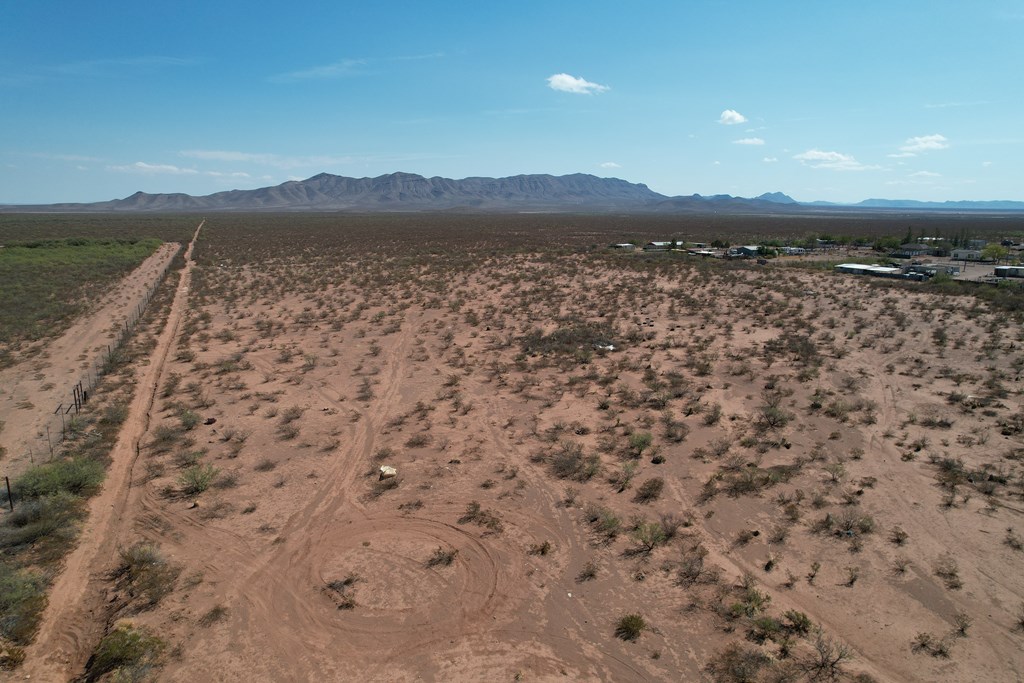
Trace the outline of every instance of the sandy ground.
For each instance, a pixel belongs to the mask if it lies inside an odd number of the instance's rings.
[[[106,353],[107,348],[130,315],[134,313],[148,290],[154,285],[180,247],[178,243],[165,243],[99,301],[88,315],[78,320],[56,340],[41,342],[46,348],[40,355],[27,359],[0,371],[0,420],[5,424],[0,436],[7,451],[5,474],[12,477],[29,465],[31,461],[42,462],[50,457],[45,426],[50,425],[52,443],[56,446],[60,438],[60,419],[53,414],[60,403],[66,408],[73,401],[71,390]]]
[[[798,610],[852,652],[840,676],[870,680],[1019,681],[1024,673],[1024,636],[1013,628],[1024,591],[1023,552],[1003,540],[1022,525],[1021,434],[1001,434],[999,423],[1021,412],[1022,334],[971,301],[873,288],[862,280],[774,268],[726,269],[684,266],[645,271],[575,256],[498,255],[450,270],[360,258],[338,263],[280,256],[259,266],[221,264],[194,274],[190,260],[152,362],[145,369],[104,490],[93,502],[89,528],[51,594],[51,608],[23,671],[40,681],[79,674],[104,627],[125,618],[160,635],[170,646],[157,678],[170,681],[713,680],[710,665],[732,644],[760,654],[801,681],[812,677],[813,636],[794,636],[787,651],[777,639],[759,639],[753,619]],[[109,577],[118,547],[153,542],[181,571],[175,590],[154,609],[142,610]],[[534,327],[549,335],[574,319],[613,324],[617,350],[592,354],[592,341],[568,356],[524,349],[522,339]],[[598,459],[602,471],[591,478],[559,478],[552,462],[575,444]],[[203,494],[184,496],[180,476],[197,461],[215,466],[219,476]],[[670,515],[682,522],[671,539],[644,550],[635,531]],[[616,621],[628,613],[641,613],[649,626],[634,643],[615,637]],[[936,481],[942,459],[959,460],[967,475],[950,488]],[[755,585],[769,601],[745,616],[734,611]],[[592,521],[598,507],[621,521],[616,535],[602,532]],[[948,655],[912,646],[922,631],[948,645]],[[186,408],[213,422],[183,432],[179,415]],[[763,406],[774,396],[786,419],[766,427]],[[154,429],[177,429],[174,445],[158,449]],[[393,488],[376,480],[382,463],[399,470]],[[651,501],[636,495],[653,478],[664,487]],[[652,447],[638,454],[629,439],[650,431]],[[846,517],[863,523],[847,534],[833,526]],[[956,633],[957,614],[968,615],[970,627]],[[767,664],[754,680],[772,680]],[[698,555],[703,571],[687,575]],[[430,562],[439,550],[451,561]]]

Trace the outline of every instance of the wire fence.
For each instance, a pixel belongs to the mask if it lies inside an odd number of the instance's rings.
[[[145,291],[134,304],[123,322],[118,322],[119,329],[114,340],[107,344],[81,373],[79,377],[47,415],[36,435],[34,443],[30,443],[26,454],[31,464],[51,460],[57,455],[59,446],[70,436],[77,431],[77,417],[94,396],[94,392],[104,376],[117,368],[124,352],[124,347],[147,308],[153,296],[176,258],[172,257],[162,269],[147,286]]]

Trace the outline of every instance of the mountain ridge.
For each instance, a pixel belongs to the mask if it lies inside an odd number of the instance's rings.
[[[1006,201],[981,202],[975,201],[926,202],[911,200],[870,199],[854,204],[797,201],[782,192],[768,192],[753,198],[718,195],[667,196],[651,190],[647,185],[580,173],[557,176],[546,174],[526,174],[497,178],[474,176],[459,180],[435,176],[429,178],[413,173],[397,172],[374,177],[357,178],[320,173],[303,180],[290,180],[277,185],[247,190],[229,190],[198,196],[181,193],[148,193],[139,191],[121,199],[89,203],[63,203],[43,205],[0,205],[0,211],[106,212],[295,211],[406,212],[451,210],[460,211],[505,212],[537,211],[551,212],[722,213],[811,213],[826,210],[1024,211],[1024,202]]]

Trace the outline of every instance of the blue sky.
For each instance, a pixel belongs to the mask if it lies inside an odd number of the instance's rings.
[[[563,2],[306,2],[290,5],[227,1],[149,3],[144,2],[6,2],[0,19],[0,203],[96,201],[126,196],[136,191],[205,193],[265,186],[326,172],[359,177],[401,171],[450,177],[583,172],[640,182],[663,194],[755,194],[781,190],[800,200],[858,201],[870,197],[924,199],[1024,199],[1024,4],[1018,0],[783,1]]]

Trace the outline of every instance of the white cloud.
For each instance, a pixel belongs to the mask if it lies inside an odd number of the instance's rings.
[[[733,144],[746,145],[761,146],[765,144],[765,142],[763,139],[756,137],[750,138],[745,138],[733,140]]]
[[[762,161],[765,163],[775,163],[779,160],[775,157],[764,157]]]
[[[721,114],[718,123],[725,125],[735,125],[745,123],[748,119],[737,111],[730,109],[726,109]]]
[[[937,177],[941,177],[941,174],[933,172],[925,171],[919,171],[910,174],[910,177],[919,177],[924,178]]]
[[[899,148],[900,152],[911,155],[920,152],[944,149],[949,147],[948,140],[943,135],[937,134],[907,138],[903,146]]]
[[[196,169],[184,168],[168,164],[151,164],[139,161],[129,165],[113,166],[108,166],[109,170],[124,172],[150,174],[194,175],[200,174]]]
[[[107,166],[107,169],[112,171],[152,175],[160,174],[169,175],[200,175],[219,178],[251,178],[250,174],[243,172],[202,171],[192,168],[187,168],[169,164],[152,164],[140,161],[132,164]]]
[[[316,66],[305,69],[274,75],[268,79],[272,82],[284,83],[302,81],[335,79],[353,75],[358,73],[360,67],[364,66],[367,62],[361,59],[344,59],[330,64]]]
[[[793,156],[793,158],[810,167],[842,171],[876,170],[881,167],[859,163],[853,156],[833,151],[825,151],[814,149]]]
[[[983,161],[982,164],[983,167],[988,167],[992,165],[994,163],[991,161]]]
[[[915,157],[917,154],[910,152],[903,152],[899,153],[892,153],[887,155],[888,158],[892,158],[896,159],[903,158]]]
[[[558,73],[547,78],[548,86],[552,89],[558,91],[580,94],[594,94],[604,92],[610,89],[608,86],[590,82],[582,78],[578,78],[565,73]]]
[[[602,168],[609,169],[621,168],[620,164],[612,161],[607,161],[609,162],[604,162],[598,165]]]

